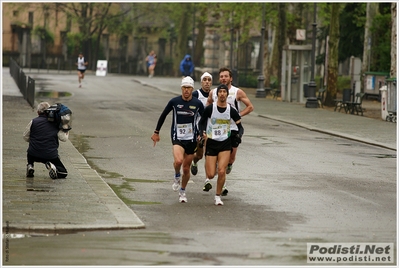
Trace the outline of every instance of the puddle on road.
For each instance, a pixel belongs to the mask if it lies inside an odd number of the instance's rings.
[[[58,236],[58,234],[52,234],[54,233],[49,234],[47,233],[40,233],[42,234],[36,233],[25,234],[19,233],[7,233],[2,235],[3,240],[6,239],[17,239],[33,237],[45,237],[54,236]]]
[[[379,158],[395,158],[395,159],[397,158],[395,154],[381,154],[377,155],[374,155],[374,157]]]
[[[35,95],[37,96],[35,97],[44,97],[53,98],[68,97],[72,96],[72,94],[68,92],[51,91],[43,90],[41,91],[37,91]]]

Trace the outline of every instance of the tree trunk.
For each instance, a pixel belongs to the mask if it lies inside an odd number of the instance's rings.
[[[370,29],[372,24],[372,22],[377,13],[378,7],[378,3],[367,3],[366,18],[364,37],[363,53],[362,70],[361,68],[362,73],[369,71],[370,54],[371,38],[371,33]]]
[[[266,25],[265,24],[264,45],[264,55],[262,55],[263,57],[263,70],[264,82],[264,86],[269,87],[270,87],[270,68],[268,67],[269,65],[269,55],[268,42],[269,32],[267,29]]]
[[[205,30],[206,26],[205,23],[198,23],[198,33],[195,42],[195,53],[193,56],[194,63],[196,66],[200,66],[202,57],[203,57],[204,53],[204,49],[203,44],[205,37]],[[201,18],[205,15],[207,11],[206,9],[202,9],[200,18]]]
[[[327,89],[327,93],[324,105],[331,107],[335,105],[334,99],[336,99],[337,91],[338,66],[338,55],[339,33],[339,21],[340,3],[331,3],[332,8],[331,11],[330,28],[328,44],[328,70]]]
[[[281,91],[281,87],[282,70],[282,51],[285,44],[286,36],[286,27],[287,23],[286,16],[286,4],[284,3],[279,3],[278,6],[278,25],[279,30],[277,36],[278,34],[278,49],[277,47],[278,53],[278,87]]]
[[[271,70],[270,71],[271,75],[275,76],[279,82],[280,78],[279,76],[278,78],[279,71],[278,73],[279,60],[280,60],[279,56],[279,52],[278,45],[279,43],[277,39],[279,34],[277,29],[279,28],[275,26],[273,28],[272,47],[272,51],[270,68]]]
[[[397,59],[397,27],[396,22],[397,24],[396,17],[396,2],[391,3],[391,19],[392,23],[391,30],[391,60],[390,77],[396,77],[397,69],[396,71]]]
[[[183,59],[186,54],[190,54],[187,49],[188,48],[187,43],[188,34],[190,23],[188,23],[187,14],[190,14],[191,8],[189,4],[181,4],[182,10],[181,15],[180,13],[180,18],[177,19],[178,23],[178,28],[177,49],[174,50],[175,53],[173,58],[174,66],[174,72],[175,76],[179,76],[180,74],[179,68],[181,60]]]

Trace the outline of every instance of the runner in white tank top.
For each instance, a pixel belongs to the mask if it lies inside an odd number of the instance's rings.
[[[209,94],[212,84],[212,76],[210,73],[206,72],[201,76],[201,88],[193,92],[193,97],[197,98],[203,103],[204,107],[205,107]],[[191,172],[194,176],[198,173],[198,169],[197,162],[203,158],[203,141],[199,141],[197,145],[197,147],[195,151],[193,160],[190,168]]]
[[[200,133],[203,133],[206,139],[206,150],[205,154],[206,158],[206,170],[208,181],[205,183],[204,188],[208,187],[210,190],[212,187],[210,181],[215,175],[217,164],[217,172],[218,176],[215,199],[215,205],[223,205],[221,198],[225,182],[227,165],[229,161],[232,147],[231,137],[230,123],[232,119],[237,127],[237,139],[242,137],[244,130],[240,122],[241,118],[238,113],[227,101],[229,91],[227,85],[222,84],[218,86],[217,91],[218,100],[211,105],[206,107],[199,123]]]
[[[248,97],[244,91],[232,85],[233,78],[231,70],[227,68],[221,68],[219,71],[219,77],[220,83],[228,86],[229,90],[229,94],[228,101],[233,107],[237,109],[241,117],[242,117],[252,112],[254,109],[253,105]],[[239,144],[238,139],[235,138],[237,133],[235,126],[231,125],[231,129],[232,133],[231,137],[232,141],[232,152],[230,156],[230,160],[226,170],[226,174],[230,173],[232,169],[232,166],[236,158],[237,151]],[[216,99],[214,94],[215,89],[213,89],[210,94],[210,97],[208,97],[207,106],[217,100]],[[227,195],[228,191],[225,187],[222,194],[223,195]],[[246,105],[244,109],[242,104]]]
[[[76,62],[78,74],[79,88],[81,87],[81,82],[84,78],[85,73],[88,63],[84,57],[83,58],[83,53],[79,53],[79,57],[78,57]]]

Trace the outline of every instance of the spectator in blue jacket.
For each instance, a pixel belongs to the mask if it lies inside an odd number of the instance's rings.
[[[194,64],[190,55],[188,53],[181,62],[180,65],[180,70],[183,77],[190,76],[193,78],[194,66]]]

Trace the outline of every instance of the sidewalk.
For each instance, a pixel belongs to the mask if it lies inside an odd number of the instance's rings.
[[[59,233],[85,230],[145,228],[144,224],[128,206],[120,200],[109,186],[102,179],[95,170],[91,169],[86,160],[69,141],[60,143],[59,153],[64,163],[68,168],[68,180],[52,180],[48,178],[37,176],[32,179],[25,177],[27,143],[22,138],[22,133],[31,119],[38,115],[23,98],[11,76],[8,68],[3,68],[2,78],[3,98],[2,122],[3,126],[3,164],[2,168],[3,182],[3,232],[14,233],[28,232],[33,233],[48,232]],[[35,164],[35,173],[47,173],[45,166],[39,163]]]
[[[34,180],[25,178],[26,149],[27,145],[22,138],[22,133],[30,119],[36,116],[35,112],[23,98],[9,73],[9,68],[3,68],[2,78],[3,116],[3,145],[3,229],[11,233],[26,231],[33,232],[52,232],[57,233],[86,230],[136,228],[145,228],[143,223],[130,208],[125,205],[99,175],[87,164],[86,160],[69,141],[60,144],[60,153],[62,160],[68,168],[70,179],[53,181],[46,178],[35,177]],[[305,108],[304,104],[287,103],[267,98],[256,98],[254,93],[247,92],[256,109],[249,116],[259,116],[291,124],[311,130],[325,133],[389,149],[396,151],[396,124],[379,120],[359,116],[313,108]],[[145,77],[128,77],[142,84],[179,95],[181,78]],[[43,165],[37,164],[35,168],[37,173],[48,172]],[[195,81],[195,87],[199,88],[200,84]]]

